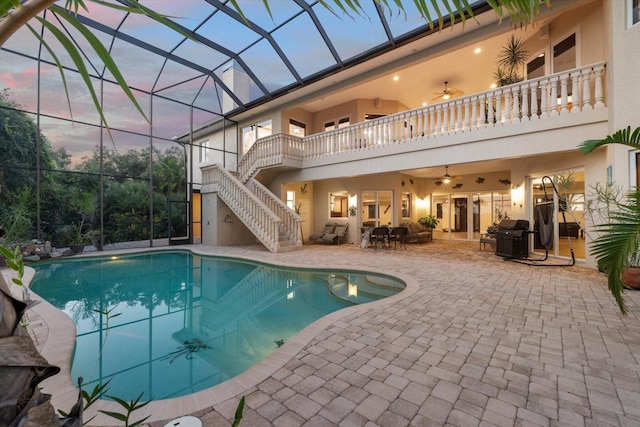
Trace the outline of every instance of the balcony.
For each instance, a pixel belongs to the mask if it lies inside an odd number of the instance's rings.
[[[606,64],[601,62],[579,68],[416,109],[410,110],[328,132],[320,133],[301,138],[286,134],[277,134],[258,140],[240,161],[238,167],[239,176],[244,183],[262,169],[278,167],[307,169],[347,162],[356,162],[381,157],[401,161],[404,168],[420,167],[443,164],[442,149],[439,156],[415,156],[419,152],[476,143],[476,152],[470,154],[474,161],[495,158],[497,152],[502,156],[523,156],[544,152],[575,150],[576,142],[569,139],[554,138],[553,134],[571,127],[606,123],[607,119],[604,79]],[[374,164],[367,162],[367,173],[398,170],[398,161]],[[539,132],[553,132],[546,137],[550,144],[539,143]],[[324,177],[339,176],[339,172],[326,168]],[[506,139],[518,135],[518,144]]]

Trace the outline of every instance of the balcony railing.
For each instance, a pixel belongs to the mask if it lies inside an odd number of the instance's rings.
[[[605,62],[587,66],[498,88],[493,90],[395,114],[331,131],[311,135],[301,139],[287,134],[277,134],[258,140],[239,162],[238,172],[243,182],[255,175],[257,170],[284,164],[285,159],[300,161],[361,151],[372,150],[404,142],[438,138],[453,134],[480,132],[489,128],[515,126],[524,122],[548,120],[552,117],[579,114],[585,111],[605,107],[604,84]]]
[[[267,248],[273,252],[280,252],[280,227],[282,222],[280,218],[232,174],[221,166],[216,164],[201,167],[203,178],[202,193],[215,192],[221,199]]]
[[[285,159],[300,160],[304,160],[304,143],[302,138],[287,134],[278,134],[262,138],[254,143],[251,148],[241,159],[238,165],[238,172],[242,181],[245,182],[254,175],[261,168],[282,164]]]

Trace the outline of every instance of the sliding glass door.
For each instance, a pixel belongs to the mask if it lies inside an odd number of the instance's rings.
[[[379,191],[371,190],[371,191],[362,191],[362,215],[363,227],[373,227],[385,225],[391,226],[393,223],[393,191]]]
[[[457,240],[478,240],[481,233],[486,233],[489,226],[509,216],[511,201],[510,192],[492,192],[475,194],[448,194],[432,195],[432,213],[440,221],[434,233],[434,238]]]

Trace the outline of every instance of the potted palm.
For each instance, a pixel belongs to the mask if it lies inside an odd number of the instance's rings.
[[[627,313],[623,297],[624,289],[635,285],[629,278],[635,267],[640,265],[640,189],[636,188],[629,192],[622,201],[613,201],[612,206],[607,209],[605,221],[594,226],[599,235],[590,245],[599,267],[607,276],[609,288],[623,314]],[[640,127],[633,131],[628,127],[600,140],[589,140],[582,143],[579,147],[582,152],[587,154],[604,145],[617,143],[640,149]]]

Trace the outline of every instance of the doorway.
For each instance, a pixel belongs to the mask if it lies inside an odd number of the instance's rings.
[[[474,219],[472,213],[473,199],[470,203],[470,195],[452,194],[444,194],[442,195],[433,195],[432,200],[432,204],[435,208],[435,215],[438,220],[438,225],[433,234],[434,238],[457,240],[467,240],[471,239],[469,224],[473,224]]]
[[[434,232],[434,238],[456,240],[478,240],[481,233],[486,233],[489,226],[499,223],[503,219],[509,219],[511,208],[511,200],[510,191],[504,192],[472,193],[466,194],[449,194],[433,195],[432,202],[435,212],[431,212],[439,221],[438,225]]]
[[[391,226],[393,223],[393,191],[362,191],[362,215],[363,227]]]
[[[532,197],[532,213],[534,234],[532,239],[533,251],[544,255],[545,249],[539,237],[539,230],[541,223],[539,212],[545,205],[546,197],[553,199],[551,218],[553,222],[553,240],[552,245],[548,251],[550,256],[571,257],[571,249],[577,259],[584,259],[586,248],[583,227],[585,223],[585,192],[584,171],[580,170],[558,172],[551,177],[556,185],[559,195],[555,193],[549,181],[545,179],[544,184],[541,177],[530,178],[530,193]]]

